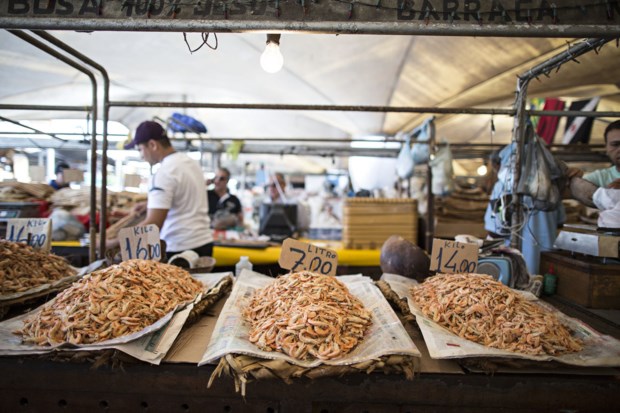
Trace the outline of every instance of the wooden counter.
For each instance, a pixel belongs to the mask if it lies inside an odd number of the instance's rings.
[[[557,295],[587,308],[602,309],[620,309],[620,261],[593,257],[581,254],[574,254],[565,251],[541,252],[540,266],[541,272],[545,274],[552,265],[557,276]]]
[[[338,377],[323,377],[315,380],[293,379],[290,385],[279,379],[254,380],[247,383],[245,399],[236,391],[232,378],[225,376],[216,378],[211,388],[206,388],[215,366],[198,367],[194,364],[164,362],[159,366],[133,361],[112,367],[108,364],[95,369],[91,361],[63,362],[50,360],[50,356],[0,357],[0,412],[192,412],[328,413],[451,412],[614,412],[620,411],[620,369],[571,367],[552,362],[538,362],[511,360],[500,362],[492,359],[436,360],[430,358],[421,334],[413,322],[402,321],[422,355],[414,380],[406,380],[403,375],[377,373],[365,374],[361,373]],[[562,309],[570,316],[578,315],[571,306]],[[609,334],[609,329],[603,324],[598,326],[601,332]]]
[[[216,412],[305,413],[370,412],[558,412],[562,411],[595,412],[620,412],[620,382],[617,377],[601,376],[538,374],[419,374],[410,382],[399,376],[378,374],[357,374],[338,378],[298,379],[289,385],[279,380],[264,380],[248,383],[246,399],[235,393],[233,381],[226,377],[217,378],[209,390],[206,385],[213,370],[212,366],[198,367],[186,364],[153,366],[141,364],[126,364],[121,368],[104,367],[95,369],[88,363],[62,363],[33,359],[0,358],[0,411],[7,412],[37,411],[44,412],[62,411],[67,412]]]

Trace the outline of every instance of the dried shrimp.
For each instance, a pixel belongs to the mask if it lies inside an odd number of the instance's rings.
[[[25,320],[23,329],[15,333],[21,335],[24,342],[39,345],[52,345],[66,342],[76,344],[91,344],[137,332],[154,323],[180,304],[192,301],[202,290],[202,284],[191,277],[189,273],[175,266],[144,260],[131,260],[95,272],[86,276],[58,295],[55,300],[44,305],[37,313]]]
[[[250,322],[249,340],[264,351],[279,351],[299,360],[319,359],[326,360],[340,357],[351,351],[363,338],[372,322],[370,313],[357,298],[350,294],[346,286],[334,277],[304,271],[281,276],[268,286],[255,292],[243,313],[244,318]]]
[[[5,240],[0,240],[0,295],[4,295],[26,291],[38,286],[64,278],[75,275],[76,271],[72,268],[64,258],[51,254],[37,250],[24,243],[18,243]]]
[[[475,274],[441,274],[427,279],[421,284],[411,289],[414,302],[426,316],[461,337],[489,347],[532,355],[557,355],[579,351],[583,348],[581,341],[571,336],[570,330],[560,323],[557,317],[536,304],[527,300],[519,294],[487,275]]]

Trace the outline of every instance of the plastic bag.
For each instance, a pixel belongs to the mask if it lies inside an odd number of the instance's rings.
[[[556,160],[540,137],[534,134],[532,126],[528,125],[526,132],[526,146],[523,154],[521,174],[517,188],[517,193],[532,197],[533,205],[534,210],[548,211],[557,209],[561,201],[561,189],[565,184],[565,175],[561,163]]]
[[[405,141],[398,155],[396,165],[396,171],[398,176],[403,179],[408,179],[413,175],[414,169],[414,164],[411,151],[410,136],[405,136]],[[405,134],[400,133],[395,137],[400,138]]]
[[[212,218],[212,226],[214,229],[223,230],[230,228],[234,228],[238,223],[238,219],[237,215],[232,213],[229,211],[224,209],[220,209],[215,212]]]
[[[169,129],[175,132],[185,132],[206,133],[207,129],[205,125],[201,122],[190,116],[175,112],[171,117],[168,124],[168,129]]]
[[[598,188],[592,197],[595,204],[600,210],[598,221],[598,226],[604,228],[620,228],[620,189],[602,188]]]
[[[79,240],[85,233],[85,227],[78,219],[62,208],[55,208],[49,217],[52,224],[52,240],[57,241],[62,241]]]
[[[449,195],[454,189],[454,173],[452,163],[453,158],[449,144],[440,148],[435,155],[435,158],[430,161],[430,165],[432,169],[432,193],[435,195]]]
[[[413,144],[412,151],[412,158],[415,165],[425,164],[429,161],[430,153],[429,145],[424,143]],[[423,127],[419,133],[416,138],[418,142],[424,142],[430,140],[431,132],[430,128],[434,127],[433,123],[429,122]]]

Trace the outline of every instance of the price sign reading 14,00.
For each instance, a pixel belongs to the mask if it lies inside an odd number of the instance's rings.
[[[13,219],[9,219],[7,223],[6,239],[10,241],[26,243],[36,249],[45,251],[49,251],[51,247],[51,220],[47,218],[17,218]]]
[[[437,239],[433,239],[433,246],[430,269],[440,272],[457,273],[471,273],[476,272],[478,256],[478,247],[476,244],[462,243]]]
[[[335,251],[323,248],[307,243],[288,238],[283,243],[280,257],[278,261],[281,267],[293,271],[310,271],[326,275],[335,275],[337,267],[337,255]]]
[[[121,229],[119,235],[121,250],[121,254],[123,261],[134,259],[143,259],[161,261],[162,254],[158,226],[151,224],[146,226],[137,226]]]

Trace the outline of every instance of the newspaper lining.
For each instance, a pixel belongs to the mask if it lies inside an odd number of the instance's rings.
[[[229,298],[221,312],[214,329],[212,338],[198,366],[214,362],[228,354],[244,354],[266,359],[277,359],[308,368],[324,365],[349,365],[393,354],[400,354],[420,357],[421,355],[400,321],[382,294],[369,277],[360,275],[340,276],[337,278],[346,285],[352,295],[356,296],[372,314],[373,323],[363,339],[353,351],[339,359],[324,361],[318,360],[304,361],[293,358],[281,352],[262,351],[248,340],[249,323],[244,320],[241,314],[255,290],[264,287],[273,282],[275,278],[244,269],[236,281]]]
[[[195,301],[170,312],[155,323],[138,332],[96,344],[80,345],[70,345],[64,344],[46,347],[22,343],[21,338],[12,332],[22,328],[24,319],[34,314],[39,308],[30,312],[0,323],[0,355],[10,355],[43,354],[55,351],[88,351],[110,349],[116,349],[143,361],[153,364],[159,364],[177,337],[195,304],[210,290],[217,287],[222,280],[227,277],[232,277],[232,272],[218,273],[192,274],[192,277],[200,281],[204,286],[203,294],[199,295]]]
[[[401,298],[406,298],[411,313],[415,315],[431,357],[435,359],[477,357],[493,357],[514,358],[541,361],[554,360],[568,365],[581,366],[620,367],[620,341],[598,332],[579,320],[566,315],[547,303],[538,300],[536,296],[528,292],[516,291],[523,294],[529,300],[534,301],[550,312],[556,315],[560,321],[573,331],[575,336],[584,341],[584,347],[583,351],[557,356],[535,356],[491,348],[462,338],[424,316],[422,312],[414,305],[409,289],[418,284],[415,280],[393,274],[383,274],[381,279],[389,284],[393,291]]]
[[[105,260],[98,260],[87,266],[79,268],[75,267],[70,267],[77,271],[75,275],[68,276],[54,281],[36,286],[28,290],[0,296],[0,305],[7,304],[12,304],[18,301],[24,301],[32,297],[35,298],[48,291],[53,292],[57,287],[64,286],[68,287],[72,283],[85,275],[98,269],[105,263]]]

